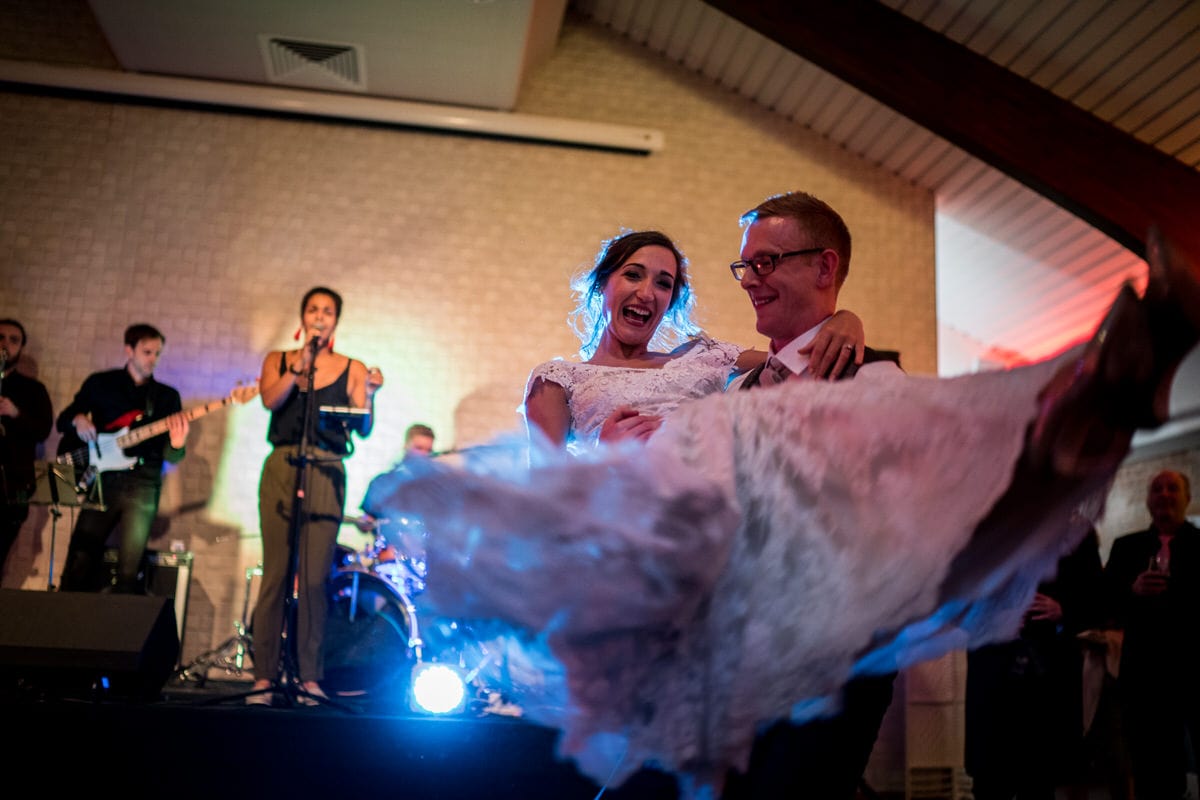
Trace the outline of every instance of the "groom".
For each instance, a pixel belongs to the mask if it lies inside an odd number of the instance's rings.
[[[758,332],[770,338],[769,358],[763,365],[732,380],[726,391],[768,387],[784,380],[807,379],[808,355],[798,352],[810,344],[828,318],[836,311],[838,294],[848,272],[852,238],[841,216],[824,202],[808,194],[794,192],[769,198],[742,216],[743,236],[740,260],[730,265],[755,310]],[[843,689],[841,713],[801,725],[781,721],[757,737],[746,774],[730,774],[722,800],[770,797],[811,797],[823,800],[853,800],[872,751],[884,715],[891,701],[896,673],[854,679]],[[900,372],[898,353],[866,348],[861,373]],[[850,378],[861,370],[852,355],[838,379]]]
[[[772,385],[794,375],[803,375],[808,365],[807,355],[797,352],[808,346],[837,307],[838,294],[848,274],[851,251],[851,234],[839,214],[826,203],[806,193],[794,192],[769,198],[740,217],[744,232],[740,260],[730,265],[734,276],[741,284],[755,310],[757,331],[770,339],[769,357],[764,364],[739,376],[727,386],[726,391]],[[899,370],[899,354],[893,351],[878,351],[867,347],[862,364],[878,372]],[[853,377],[859,369],[852,356],[838,379]]]

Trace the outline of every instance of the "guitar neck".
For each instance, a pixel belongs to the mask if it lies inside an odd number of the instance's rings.
[[[169,421],[174,417],[182,417],[190,422],[233,402],[233,398],[228,397],[189,408],[134,429],[117,439],[118,448],[125,449],[167,432],[169,428]]]

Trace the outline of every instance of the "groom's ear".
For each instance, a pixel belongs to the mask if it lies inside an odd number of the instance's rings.
[[[836,251],[828,248],[818,255],[817,280],[819,288],[826,288],[836,285],[838,270],[840,266],[840,257]]]

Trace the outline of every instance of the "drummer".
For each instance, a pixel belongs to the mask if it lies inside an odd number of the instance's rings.
[[[402,518],[393,513],[390,519],[384,517],[380,511],[396,486],[412,477],[413,459],[428,459],[434,451],[435,434],[431,427],[422,423],[414,423],[408,427],[405,433],[403,457],[390,470],[375,477],[370,483],[360,507],[363,513],[354,523],[363,532],[381,532],[389,545],[398,549],[400,556],[407,559],[414,568],[423,574],[425,558],[424,529],[419,521]]]

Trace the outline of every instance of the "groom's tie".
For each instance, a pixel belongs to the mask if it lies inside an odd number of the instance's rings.
[[[760,377],[759,381],[760,385],[769,386],[775,385],[784,381],[793,374],[791,370],[778,359],[774,355],[768,358]]]

